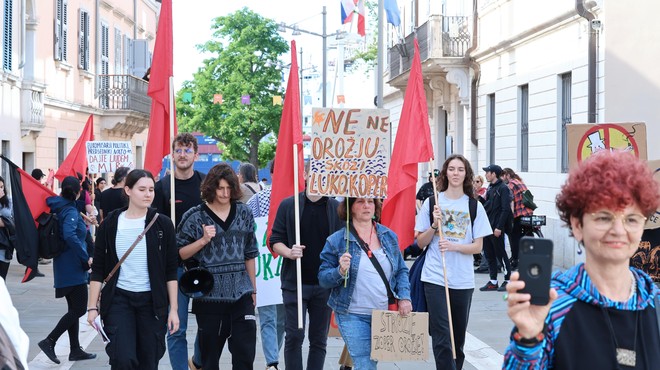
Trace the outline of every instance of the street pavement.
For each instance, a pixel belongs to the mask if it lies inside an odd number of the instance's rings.
[[[104,345],[96,333],[86,322],[86,315],[80,319],[80,343],[86,351],[96,353],[98,357],[93,360],[74,362],[68,362],[69,344],[66,332],[57,343],[56,352],[62,364],[57,365],[48,360],[37,345],[53,328],[59,319],[66,311],[66,299],[55,299],[52,264],[39,266],[45,277],[36,278],[28,283],[20,284],[24,268],[13,261],[7,279],[7,285],[14,304],[19,313],[21,326],[30,338],[29,369],[47,369],[109,369],[108,358],[104,350]],[[477,288],[474,292],[465,349],[467,358],[464,370],[491,370],[501,368],[503,351],[507,346],[512,325],[506,314],[506,306],[501,292],[481,292],[477,289],[487,281],[487,274],[475,274]],[[379,363],[378,368],[384,370],[427,370],[436,369],[430,347],[428,361],[412,362]],[[339,369],[338,361],[344,344],[342,338],[329,338],[326,359],[324,369]],[[265,363],[259,333],[254,369],[265,369]],[[192,346],[196,329],[196,321],[191,314],[188,331],[189,353],[192,353]],[[231,369],[231,355],[226,347],[220,361],[221,369]],[[161,359],[159,369],[171,369],[167,352]],[[306,340],[302,349],[306,359],[308,344]],[[280,357],[281,369],[284,368],[282,351]],[[409,266],[413,263],[407,260]]]

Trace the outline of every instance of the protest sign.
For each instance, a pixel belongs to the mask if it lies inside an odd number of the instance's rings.
[[[570,124],[566,125],[567,133],[569,167],[572,167],[597,152],[603,150],[623,150],[631,152],[640,159],[647,159],[647,142],[646,127],[644,123],[601,123],[599,124]]]
[[[645,229],[655,229],[660,228],[660,208],[654,214],[649,217],[645,226]],[[660,186],[660,160],[652,160],[648,161],[648,165],[652,171],[656,181]],[[660,198],[660,193],[659,196]]]
[[[388,109],[360,109],[314,108],[312,114],[313,119],[311,141],[312,155],[308,180],[308,190],[311,195],[352,197],[361,198],[385,198],[387,190],[387,175],[390,159],[391,135]]]
[[[374,310],[372,314],[371,335],[371,359],[379,361],[414,361],[427,360],[429,354],[428,313],[413,312],[406,316],[402,316],[396,311],[388,311]]]
[[[133,168],[135,167],[132,147],[131,142],[125,141],[88,141],[86,144],[86,150],[89,172],[98,174],[103,173],[114,172],[119,167],[126,167]]]
[[[266,235],[268,216],[255,218],[256,228],[256,237],[259,248],[259,255],[255,261],[256,267],[257,303],[257,307],[272,305],[282,303],[282,296],[280,275],[282,260],[281,256],[274,258],[267,247],[266,240]]]

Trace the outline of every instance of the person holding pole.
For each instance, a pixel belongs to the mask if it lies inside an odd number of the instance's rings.
[[[281,273],[281,286],[286,315],[285,326],[285,346],[284,351],[285,369],[290,370],[303,370],[302,346],[305,335],[305,313],[309,314],[309,324],[308,333],[310,345],[306,369],[313,370],[324,368],[328,332],[331,315],[331,310],[327,303],[331,291],[319,286],[318,273],[321,262],[320,255],[327,238],[343,226],[337,214],[338,202],[332,198],[309,195],[306,191],[283,200],[278,208],[269,242],[272,250],[284,258]],[[298,317],[296,259],[301,259],[302,301],[302,325],[299,326]],[[297,195],[299,201],[300,229],[300,244],[295,243],[295,218],[296,210],[294,199]],[[305,167],[305,180],[309,169],[309,161]]]
[[[213,285],[209,293],[201,297],[193,299],[192,311],[197,317],[202,370],[219,370],[219,359],[227,340],[232,357],[232,369],[252,370],[256,351],[256,319],[255,315],[256,293],[256,266],[255,261],[259,254],[255,232],[255,222],[250,208],[239,201],[241,194],[239,180],[231,167],[226,163],[219,163],[210,170],[201,185],[201,195],[205,203],[192,208],[183,215],[177,233],[177,242],[180,258],[184,260],[192,259],[200,266],[213,275]]]
[[[179,133],[172,141],[172,159],[174,166],[173,175],[166,175],[156,183],[153,207],[157,209],[159,213],[167,215],[175,221],[175,227],[179,226],[184,213],[190,209],[202,203],[200,188],[205,175],[194,169],[194,163],[198,158],[198,141],[191,133]],[[188,348],[186,334],[188,323],[189,297],[178,291],[178,313],[180,322],[179,330],[167,336],[167,343],[170,362],[173,370],[186,370],[191,369],[195,370],[201,368],[201,357],[197,334],[194,345],[193,356],[188,359]],[[179,259],[177,274],[179,279],[184,272],[183,262]],[[175,189],[173,198],[170,187],[172,179],[174,179]],[[171,215],[171,202],[175,203],[175,216]]]
[[[429,330],[432,340],[433,350],[437,369],[462,369],[465,357],[463,350],[472,296],[475,285],[473,269],[473,254],[481,252],[484,237],[493,233],[483,206],[473,199],[473,171],[467,159],[461,155],[455,153],[445,161],[437,181],[438,192],[433,212],[434,222],[430,222],[430,197],[424,202],[416,217],[415,236],[419,245],[429,247],[421,274],[429,316]],[[476,216],[472,225],[470,211],[471,202],[476,209]]]
[[[349,233],[345,227],[331,235],[327,240],[321,255],[321,267],[318,275],[321,286],[331,289],[328,305],[335,311],[335,316],[339,329],[357,370],[376,370],[377,362],[371,359],[371,327],[373,310],[385,310],[398,299],[397,309],[401,315],[406,316],[413,310],[410,298],[410,283],[408,277],[408,269],[401,254],[396,233],[373,220],[380,218],[382,200],[366,198],[349,198],[338,206],[339,218],[345,221],[350,220]]]

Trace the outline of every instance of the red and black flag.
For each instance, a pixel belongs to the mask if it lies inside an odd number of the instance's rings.
[[[0,155],[0,159],[4,160],[9,166],[9,179],[13,212],[18,243],[16,243],[16,251],[18,262],[26,267],[26,271],[24,276],[22,282],[26,282],[32,279],[37,270],[38,258],[38,237],[35,219],[42,213],[50,210],[46,203],[46,198],[57,194],[55,194],[36,180],[29,174],[25,172],[3,155]]]

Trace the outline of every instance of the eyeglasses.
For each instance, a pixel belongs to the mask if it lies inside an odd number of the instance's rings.
[[[610,230],[613,226],[616,219],[621,218],[625,230],[629,232],[635,232],[643,230],[647,218],[640,214],[631,214],[625,215],[621,214],[617,215],[607,211],[599,211],[601,212],[591,213],[594,223],[595,228],[602,231]]]
[[[174,150],[175,153],[180,155],[181,154],[185,153],[186,154],[192,154],[194,153],[194,149],[193,148],[189,148],[181,149],[183,148],[178,148]]]

